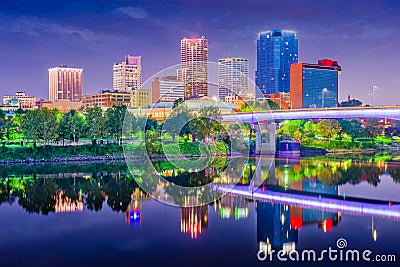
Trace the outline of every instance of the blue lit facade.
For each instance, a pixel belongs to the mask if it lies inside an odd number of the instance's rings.
[[[276,94],[282,92],[290,92],[290,65],[298,62],[298,41],[295,32],[282,30],[274,30],[260,33],[258,41],[257,42],[257,69],[255,74],[256,78],[256,84],[263,94]]]
[[[303,108],[322,108],[337,107],[338,99],[338,71],[334,69],[326,69],[312,68],[303,67]]]

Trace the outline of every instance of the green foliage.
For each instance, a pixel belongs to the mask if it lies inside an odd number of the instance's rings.
[[[379,124],[379,119],[371,118],[370,118],[366,120],[365,129],[365,136],[371,138],[375,138],[379,135],[383,134],[384,130],[384,128],[383,126]]]
[[[317,125],[317,130],[316,134],[322,137],[324,137],[328,139],[328,141],[337,136],[342,129],[338,121],[333,119],[327,119],[329,120],[324,120],[320,121]]]
[[[393,141],[391,137],[383,136],[377,136],[375,139],[375,143],[388,145],[392,145],[393,143]]]
[[[277,135],[281,137],[283,138],[281,139],[294,140],[296,131],[301,131],[302,128],[303,130],[304,121],[300,120],[291,120],[283,123],[279,129],[277,131]],[[296,133],[296,138],[298,138],[298,133]]]
[[[73,142],[77,143],[79,140],[84,134],[84,129],[85,123],[84,119],[77,111],[73,110],[69,112],[64,114],[61,114],[61,118],[59,121],[58,133],[62,138],[64,142],[65,137],[66,138]]]
[[[100,107],[96,106],[94,107],[89,107],[85,109],[84,113],[86,125],[86,130],[87,136],[93,140],[93,142],[96,142],[96,140],[102,138],[105,134],[106,132],[105,121],[102,109]]]
[[[349,136],[350,137],[353,142],[355,138],[359,138],[365,135],[365,132],[360,121],[355,119],[349,120],[343,119],[339,121],[341,129],[341,134],[345,134]]]
[[[194,117],[188,108],[184,105],[180,105],[173,109],[171,116],[165,120],[163,127],[164,130],[174,138],[178,135],[178,136],[182,136],[187,135],[192,133],[189,127],[189,123]]]
[[[269,110],[279,110],[280,108],[278,104],[269,99],[265,99],[264,101],[255,101],[257,102],[252,101],[248,101],[243,104],[240,110],[242,112],[262,111]]]
[[[160,135],[158,131],[150,130],[145,133],[145,141],[147,153],[150,155],[160,155],[163,153],[162,144],[160,139]]]
[[[362,102],[359,100],[355,99],[351,99],[351,100],[341,102],[339,105],[341,107],[355,107],[362,106]]]
[[[120,143],[122,139],[125,114],[127,114],[127,110],[126,106],[114,106],[106,110],[105,117],[105,124],[106,132],[116,140],[117,140],[120,145]],[[131,129],[131,125],[125,125],[127,129]],[[131,122],[132,121],[128,118],[127,117],[127,121]],[[129,130],[128,132],[124,131],[129,134]]]
[[[50,141],[56,139],[57,135],[58,128],[57,117],[57,112],[54,110],[50,110],[46,108],[38,109],[28,111],[21,119],[21,127],[24,134],[26,138],[34,141],[35,143],[42,140],[44,147]]]
[[[7,147],[0,147],[0,160],[24,160],[29,158],[36,159],[50,159],[66,157],[79,156],[95,156],[102,155],[107,156],[112,155],[118,153],[122,153],[122,147],[114,144],[107,144],[109,145],[95,146],[90,145],[68,146],[48,146],[45,148],[41,146],[35,147],[15,147],[11,148]]]
[[[173,103],[172,109],[175,109],[179,107],[180,106],[184,105],[184,101],[185,102],[183,98],[178,98],[180,99],[175,100]]]

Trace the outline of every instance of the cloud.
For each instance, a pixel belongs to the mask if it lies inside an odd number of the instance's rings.
[[[123,14],[136,19],[140,19],[148,17],[148,15],[146,11],[142,8],[138,7],[119,7],[114,10],[113,13],[118,14]]]
[[[11,32],[18,33],[23,33],[29,36],[38,37],[49,36],[58,36],[64,38],[77,37],[86,40],[92,41],[97,39],[97,35],[93,32],[87,29],[75,27],[73,26],[60,24],[55,22],[40,18],[31,16],[23,16],[15,18],[9,25],[0,25],[0,29],[7,30]]]

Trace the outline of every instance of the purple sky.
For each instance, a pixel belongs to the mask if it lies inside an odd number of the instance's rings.
[[[312,0],[294,1],[273,0],[201,1],[184,0],[180,1],[78,0],[61,1],[1,0],[0,5],[0,60],[1,80],[0,95],[13,94],[18,90],[26,90],[29,94],[47,98],[48,91],[48,68],[64,64],[84,68],[83,81],[84,94],[96,92],[101,89],[112,87],[112,64],[123,59],[125,54],[141,54],[144,80],[164,67],[179,63],[180,39],[185,36],[190,37],[206,36],[209,40],[209,59],[213,61],[225,56],[246,57],[250,60],[250,77],[254,79],[256,51],[256,40],[260,31],[283,28],[296,31],[299,42],[299,61],[312,63],[321,58],[337,59],[343,70],[340,80],[339,99],[344,101],[348,94],[367,103],[371,103],[370,91],[373,84],[380,88],[376,91],[375,104],[400,104],[400,77],[398,65],[400,61],[400,1],[341,0],[329,1]]]

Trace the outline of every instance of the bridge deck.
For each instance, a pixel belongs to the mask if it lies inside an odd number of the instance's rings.
[[[301,109],[265,111],[248,112],[222,115],[222,121],[229,122],[246,122],[248,123],[264,121],[286,120],[307,119],[330,119],[353,118],[388,118],[400,120],[400,106],[380,106],[378,107],[373,107],[329,108]]]

